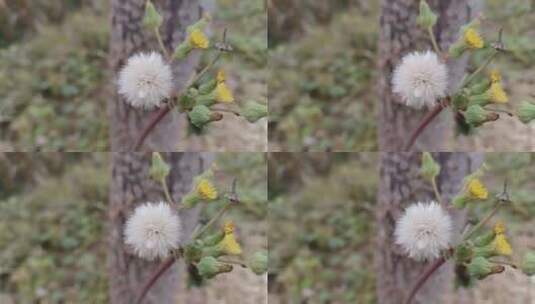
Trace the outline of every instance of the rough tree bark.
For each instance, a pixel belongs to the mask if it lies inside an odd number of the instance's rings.
[[[144,29],[142,23],[146,0],[112,0],[110,51],[109,65],[113,72],[108,105],[108,112],[110,120],[111,137],[111,151],[129,151],[133,149],[136,140],[145,126],[154,114],[144,110],[137,110],[126,104],[123,97],[118,94],[116,84],[118,71],[132,54],[142,51],[160,50],[153,33]],[[198,0],[162,0],[153,2],[164,18],[161,30],[163,42],[167,48],[171,49],[184,39],[186,27],[199,19],[202,10]],[[176,151],[179,138],[178,115],[173,112],[163,119],[145,141],[143,150],[162,151]],[[180,90],[190,77],[198,62],[198,56],[194,55],[173,64],[173,70],[175,77],[176,89]]]
[[[414,110],[400,103],[397,96],[392,93],[391,80],[393,70],[403,56],[411,51],[432,49],[427,33],[416,25],[416,20],[419,10],[419,1],[413,0],[384,0],[382,6],[382,15],[380,21],[379,60],[378,65],[380,73],[378,87],[378,93],[380,102],[379,113],[379,143],[380,151],[404,151],[404,145],[427,111],[423,110]],[[436,0],[427,0],[439,18],[434,30],[439,44],[444,51],[456,38],[460,26],[466,23],[474,14],[474,4],[481,1],[455,0],[446,1]],[[452,117],[447,117],[446,113],[441,113],[427,128],[420,136],[413,147],[413,150],[426,151],[447,151],[447,140],[452,133]],[[456,60],[448,62],[450,76],[449,89],[455,86],[463,75],[466,64],[466,58],[462,60]],[[472,6],[468,6],[470,1]]]
[[[112,177],[110,191],[109,220],[109,251],[108,257],[110,296],[110,304],[129,304],[134,302],[139,293],[142,286],[158,266],[160,262],[147,262],[133,255],[131,249],[124,245],[123,234],[125,221],[137,205],[147,202],[155,202],[165,200],[161,185],[150,179],[149,174],[151,159],[151,153],[113,153],[112,160]],[[183,196],[191,189],[193,178],[207,168],[211,163],[213,158],[212,154],[190,153],[167,153],[162,155],[171,168],[171,172],[167,179],[171,196],[175,202],[179,202]],[[166,304],[176,303],[176,296],[175,291],[178,285],[178,267],[171,267],[159,280],[147,295],[145,303]],[[199,210],[193,209],[179,213],[183,224],[184,235],[190,235],[196,224]]]
[[[375,262],[377,278],[377,289],[378,303],[385,304],[399,304],[408,294],[410,289],[427,264],[416,262],[406,257],[400,247],[395,244],[394,232],[396,220],[401,216],[404,209],[411,204],[417,202],[426,202],[435,198],[430,183],[421,179],[419,172],[421,161],[421,153],[412,152],[402,152],[400,153],[382,153],[378,200],[376,211],[377,235],[376,242]],[[463,177],[472,172],[481,165],[483,158],[481,154],[458,153],[437,153],[432,156],[440,163],[442,169],[437,181],[444,203],[450,202],[451,198],[461,189]],[[418,293],[413,303],[444,303],[444,296],[451,290],[453,281],[452,265],[447,263],[437,271]],[[454,223],[454,234],[458,237],[465,221],[464,214],[458,211],[450,210]]]

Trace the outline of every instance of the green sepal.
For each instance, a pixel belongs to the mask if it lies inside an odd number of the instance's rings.
[[[267,251],[259,251],[255,253],[254,253],[249,260],[248,265],[248,266],[255,274],[260,275],[266,273],[268,269],[268,256]]]
[[[205,95],[213,92],[215,89],[217,85],[217,80],[215,79],[210,79],[199,86],[199,92],[201,95]]]
[[[251,123],[255,123],[256,122],[267,115],[268,113],[268,109],[267,105],[254,102],[250,102],[246,103],[244,107],[241,110],[241,114],[245,119]]]
[[[486,258],[494,256],[498,255],[497,254],[494,245],[490,244],[488,244],[488,245],[476,247],[475,246],[473,250],[474,256],[480,257],[484,257]]]
[[[469,200],[464,194],[457,194],[452,200],[452,204],[455,208],[459,209],[463,209],[466,205]]]
[[[210,279],[221,273],[226,273],[232,271],[233,268],[232,265],[223,263],[219,261],[213,257],[209,256],[202,258],[198,264],[196,265],[200,275],[204,278]]]
[[[460,244],[455,248],[455,252],[454,255],[456,263],[465,263],[470,261],[473,255],[473,251],[471,247],[465,244]]]
[[[152,160],[149,175],[155,180],[159,182],[163,181],[168,175],[170,171],[170,166],[166,163],[158,152],[153,152],[152,155]]]
[[[518,112],[518,116],[521,122],[525,124],[527,124],[532,121],[535,117],[535,104],[532,103],[527,101],[522,101],[519,106],[517,112]]]
[[[212,93],[201,95],[198,96],[196,100],[197,105],[202,105],[208,107],[209,107],[215,104],[216,102],[216,97],[215,92],[212,92]]]
[[[440,172],[440,165],[436,162],[435,161],[429,152],[423,152],[422,155],[422,159],[421,164],[420,173],[422,177],[429,181],[432,181]]]
[[[437,20],[437,15],[433,13],[433,12],[425,0],[421,0],[420,2],[419,9],[419,15],[416,20],[417,24],[423,28],[423,29],[427,29],[432,27],[436,24]]]
[[[532,252],[527,252],[524,256],[522,261],[521,268],[522,270],[525,274],[530,276],[535,275],[535,252],[530,251]]]
[[[184,247],[184,258],[186,262],[190,263],[194,263],[200,261],[202,257],[202,249],[201,244],[197,243],[194,243]]]
[[[145,8],[145,12],[143,20],[143,24],[147,29],[152,30],[158,30],[161,25],[163,21],[162,17],[158,12],[151,1],[147,0]]]
[[[214,257],[219,257],[225,254],[221,246],[215,245],[211,246],[205,246],[202,250],[202,256],[205,257],[209,256]]]
[[[208,246],[213,246],[219,243],[223,239],[225,235],[224,231],[219,231],[215,233],[206,237],[202,240],[205,245]]]
[[[192,47],[187,40],[178,45],[175,49],[173,54],[173,58],[176,59],[182,59],[186,57],[192,50],[193,49]]]
[[[201,200],[199,196],[198,196],[196,192],[192,191],[184,196],[182,199],[182,205],[186,208],[192,208],[198,204]]]
[[[198,128],[201,129],[208,123],[211,121],[211,113],[212,113],[208,107],[204,105],[196,105],[188,114],[191,123]]]
[[[490,275],[502,272],[506,269],[501,265],[496,265],[488,261],[486,258],[480,256],[474,258],[471,263],[467,266],[469,274],[474,277],[480,280],[485,278]]]
[[[475,238],[473,242],[475,246],[481,247],[482,246],[486,246],[490,244],[494,239],[496,234],[495,234],[493,230],[491,230],[481,235],[476,238]]]

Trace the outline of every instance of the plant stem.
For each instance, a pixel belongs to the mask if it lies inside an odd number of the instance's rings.
[[[411,290],[408,297],[406,299],[404,303],[406,304],[410,304],[412,301],[417,292],[424,284],[434,272],[442,266],[446,261],[446,259],[442,256],[437,260],[429,266],[419,278]]]
[[[469,76],[463,80],[463,81],[461,84],[459,89],[462,89],[472,81],[473,81],[475,77],[485,69],[490,63],[493,59],[498,53],[498,51],[494,50],[491,54],[481,66]]]
[[[155,31],[155,35],[157,39],[158,43],[164,54],[166,58],[167,59],[169,60],[170,59],[170,55],[169,52],[163,43],[163,41],[161,37],[161,35],[158,28],[156,28]]]
[[[216,215],[202,228],[198,231],[193,234],[191,239],[193,240],[199,237],[213,225],[217,220],[223,216],[226,211],[231,207],[233,203],[229,201],[225,205],[222,209],[220,209]]]
[[[473,227],[471,231],[466,234],[463,238],[463,241],[465,241],[469,239],[472,236],[482,227],[494,216],[501,206],[502,204],[499,202],[497,202],[495,206],[492,210],[486,217]]]
[[[173,265],[176,260],[176,256],[171,256],[166,259],[166,260],[162,262],[158,268],[143,287],[139,296],[136,302],[137,304],[141,304],[144,298],[150,289],[156,282],[163,273]]]
[[[432,27],[428,27],[427,29],[432,43],[434,49],[437,56],[440,56],[441,52],[441,51],[437,43],[436,38],[433,31]]]
[[[167,183],[164,177],[161,182],[164,192],[165,196],[167,200],[170,205],[174,206],[176,205],[171,197]]]
[[[436,181],[436,177],[433,177],[432,181],[431,181],[434,193],[438,202],[441,206],[444,206],[441,196],[440,191],[439,193]]]
[[[408,151],[411,149],[415,142],[418,137],[423,131],[438,114],[440,114],[443,109],[448,106],[450,102],[448,97],[443,103],[441,102],[434,107],[424,118],[419,125],[413,132],[409,140],[405,146],[403,151]]]

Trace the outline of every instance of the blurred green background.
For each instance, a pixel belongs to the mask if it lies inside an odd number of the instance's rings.
[[[83,1],[76,0],[0,0],[0,151],[109,151],[109,130],[106,107],[111,72],[107,68],[110,1],[102,0]],[[267,103],[267,94],[265,65],[267,61],[267,17],[262,0],[203,0],[218,8],[214,12],[216,29],[227,27],[229,31],[228,40],[235,48],[234,56],[225,56],[220,66],[226,70],[239,105],[250,100]],[[184,133],[180,149],[203,150],[264,151],[266,146],[267,126],[266,118],[253,125],[240,118],[225,114],[225,121],[215,124],[201,137],[186,137],[186,125],[182,126]],[[208,56],[203,56],[203,62],[209,60]],[[218,31],[213,33],[219,37],[222,33]]]
[[[106,265],[107,241],[106,223],[107,219],[108,186],[110,173],[110,153],[0,153],[0,304],[25,303],[108,303],[107,269]],[[224,220],[232,218],[237,228],[237,237],[247,255],[259,250],[267,250],[267,170],[265,154],[260,153],[245,153],[241,154],[218,154],[216,158],[216,184],[222,192],[229,191],[233,178],[238,180],[238,193],[244,202],[244,206],[232,210]],[[265,291],[267,283],[265,276],[258,276],[246,269],[236,268],[234,272],[216,278],[200,289],[188,289],[185,278],[176,289],[181,296],[179,303],[188,303],[189,296],[209,302],[220,299],[233,304],[241,298],[251,299],[251,303],[260,303],[265,300]],[[202,214],[201,221],[208,221],[220,206],[210,205]]]
[[[377,151],[376,117],[377,105],[376,89],[377,75],[376,70],[380,9],[380,0],[326,1],[294,0],[281,1],[272,0],[269,9],[269,46],[270,56],[269,103],[270,107],[269,132],[270,151]],[[495,0],[484,0],[484,12],[492,26],[486,26],[485,33],[495,40],[497,28],[504,27],[504,42],[511,53],[497,62],[495,67],[501,70],[512,102],[507,108],[512,111],[519,101],[533,96],[535,53],[535,3],[530,0],[503,1]],[[475,137],[451,143],[455,150],[516,151],[532,151],[535,147],[531,138],[535,135],[535,131],[513,119],[506,117],[490,127],[485,126]],[[482,61],[479,55],[473,61],[474,67]]]
[[[269,283],[269,302],[274,304],[281,303],[347,303],[370,304],[375,303],[375,276],[373,260],[375,230],[374,213],[379,170],[379,153],[272,153],[268,159],[270,212],[269,223],[270,264]],[[514,204],[501,210],[498,215],[506,224],[514,250],[513,259],[520,260],[526,250],[535,250],[535,236],[532,231],[535,220],[535,154],[523,153],[490,153],[485,155],[485,162],[489,169],[483,179],[492,196],[502,192],[504,180],[508,182],[508,189]],[[497,276],[481,282],[473,289],[465,293],[452,293],[450,303],[496,304],[501,303],[525,303],[526,296],[533,288],[533,283],[524,274],[509,270],[502,276]],[[470,214],[476,218],[486,214],[492,207],[492,203],[478,205]],[[459,297],[471,297],[469,302],[461,301]]]

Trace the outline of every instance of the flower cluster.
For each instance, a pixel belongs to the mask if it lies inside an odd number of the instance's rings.
[[[174,260],[183,259],[186,264],[194,267],[202,280],[213,278],[219,274],[233,271],[233,264],[238,264],[249,269],[259,276],[267,271],[267,252],[259,251],[245,258],[236,233],[236,228],[233,222],[228,221],[220,228],[210,234],[211,225],[217,222],[229,208],[240,204],[234,193],[233,199],[226,197],[221,197],[218,190],[213,181],[213,171],[208,171],[195,178],[191,191],[183,199],[181,205],[176,205],[168,192],[166,181],[171,169],[159,153],[153,153],[150,175],[155,181],[161,183],[168,202],[146,203],[138,206],[126,222],[124,230],[124,241],[138,257],[148,260],[162,259],[171,256]],[[178,209],[193,207],[202,202],[220,202],[224,204],[216,215],[205,226],[198,230],[189,238],[184,237],[178,213]],[[236,258],[230,262],[224,259],[230,256]],[[243,262],[238,259],[247,258]]]
[[[252,124],[267,115],[267,106],[256,102],[249,102],[241,108],[236,109],[234,94],[226,81],[226,77],[222,69],[215,75],[209,75],[220,56],[216,55],[211,63],[202,70],[186,87],[180,94],[175,91],[177,86],[174,82],[172,65],[174,61],[184,59],[194,51],[209,51],[213,49],[218,52],[231,51],[231,47],[221,48],[214,46],[206,35],[205,30],[211,20],[210,16],[205,16],[186,28],[186,37],[170,52],[164,44],[159,31],[163,23],[163,19],[152,2],[147,0],[143,22],[146,29],[154,33],[161,49],[162,53],[153,51],[134,54],[128,59],[118,74],[118,92],[123,96],[126,103],[135,108],[149,110],[163,107],[174,108],[181,112],[186,113],[193,131],[201,131],[207,124],[223,119],[222,112],[230,112],[238,116],[242,116]],[[217,103],[223,103],[228,108],[215,110],[212,106]]]
[[[489,42],[487,36],[481,31],[482,17],[478,17],[462,27],[459,31],[456,41],[450,45],[447,51],[442,51],[437,42],[433,30],[438,18],[433,12],[425,0],[421,0],[417,24],[429,33],[433,51],[411,52],[405,55],[394,69],[392,77],[392,92],[400,97],[400,101],[404,104],[415,109],[419,109],[423,107],[438,109],[433,118],[445,107],[449,107],[453,110],[458,132],[466,135],[484,124],[499,120],[501,111],[511,116],[515,116],[505,109],[495,108],[509,103],[509,97],[504,87],[500,73],[496,70],[491,71],[488,76],[484,76],[486,68],[495,59],[498,54],[504,54],[504,48],[501,38],[501,33],[496,33],[499,37],[496,43]],[[476,68],[472,74],[465,76],[459,84],[453,83],[449,76],[445,63],[447,59],[457,59],[464,55],[476,53],[487,57],[480,66]],[[535,119],[535,104],[529,101],[523,101],[517,110],[518,118],[525,124]],[[409,148],[416,138],[430,122],[423,120],[420,126],[416,128],[409,142]],[[456,88],[452,93],[447,91]]]
[[[441,258],[437,263],[442,263],[447,260],[452,260],[455,265],[456,279],[456,286],[470,287],[478,280],[482,280],[489,276],[503,272],[508,264],[515,269],[520,269],[527,275],[535,275],[535,253],[527,252],[521,262],[502,261],[498,258],[511,260],[513,255],[513,247],[507,234],[505,224],[499,220],[495,222],[492,228],[485,227],[497,213],[498,209],[509,204],[508,196],[505,188],[503,193],[495,199],[493,210],[472,227],[463,232],[458,242],[452,243],[452,221],[447,211],[439,204],[435,202],[425,203],[417,203],[409,206],[397,221],[394,234],[396,242],[407,256],[418,261],[434,260]],[[484,166],[475,172],[465,177],[462,188],[452,201],[451,206],[458,209],[470,208],[476,204],[482,204],[489,199],[489,191],[482,179],[484,175]],[[423,178],[434,183],[436,178],[440,173],[440,167],[432,158],[431,154],[423,153],[421,172]],[[441,201],[441,195],[436,190],[437,201]],[[422,285],[417,284],[415,288]]]

